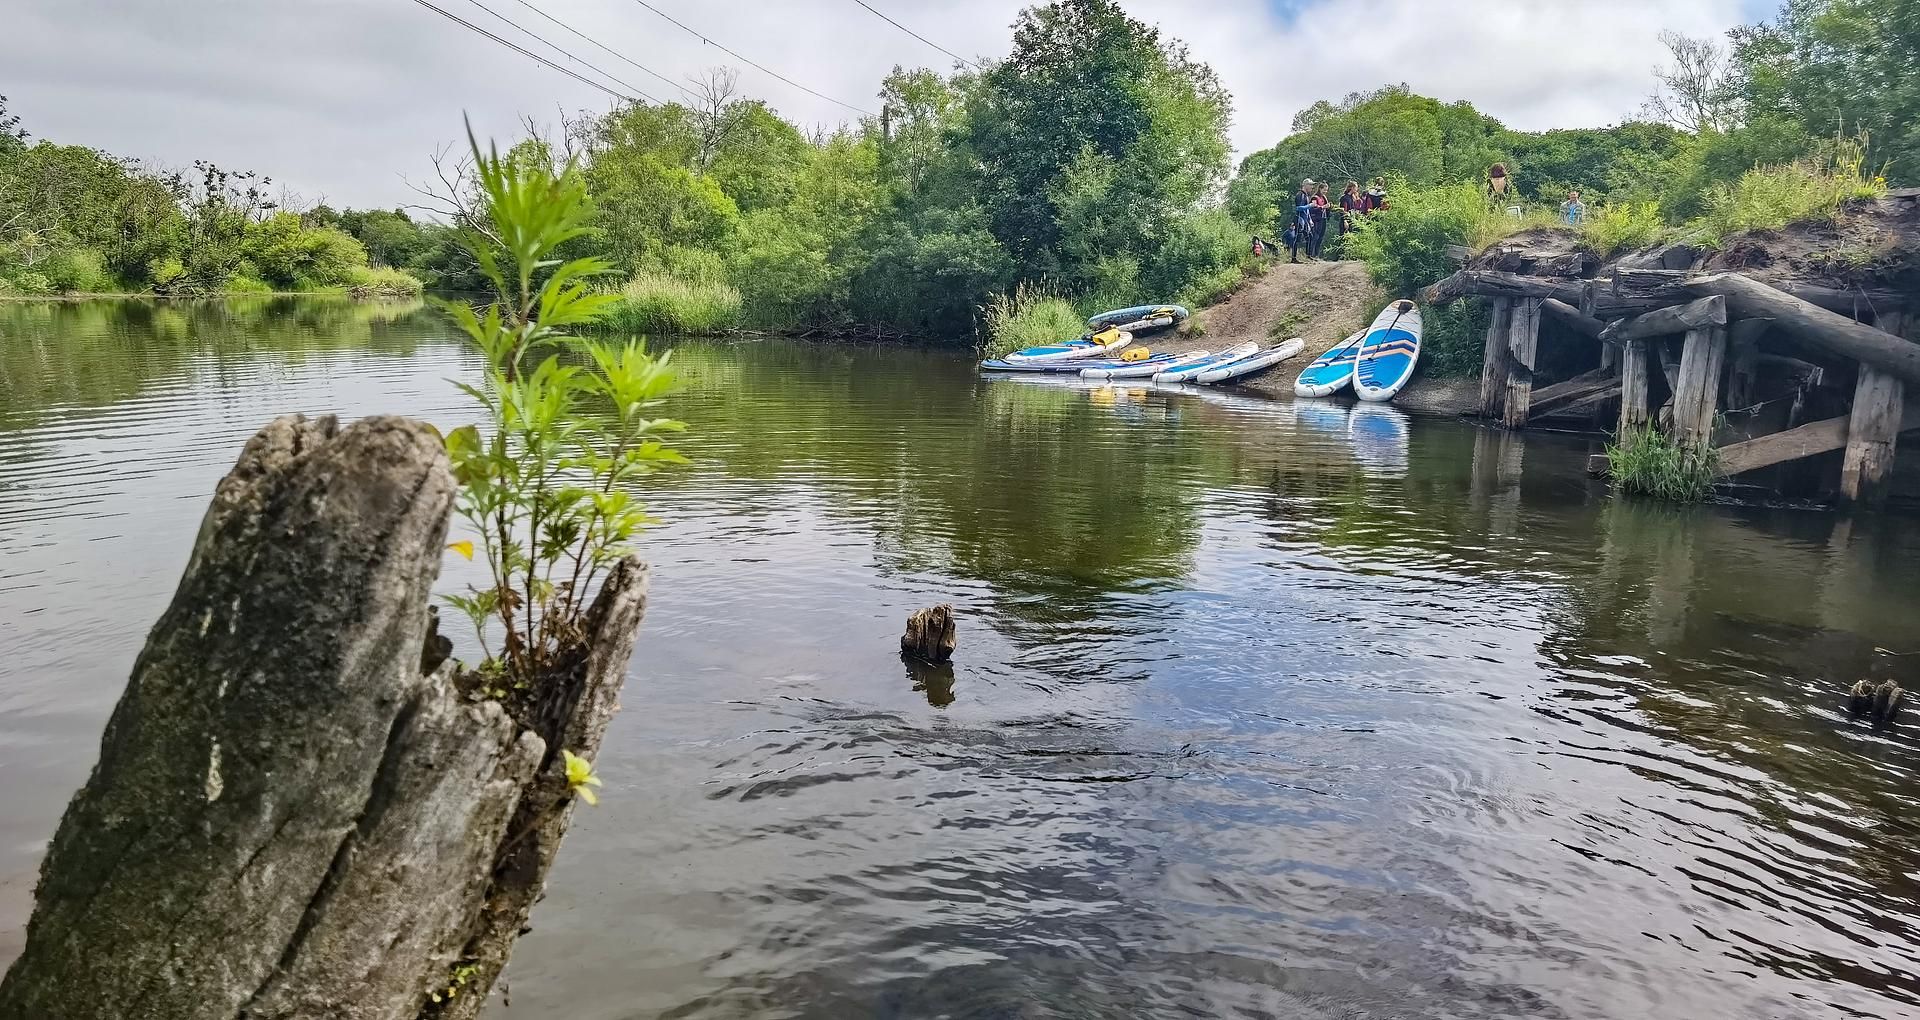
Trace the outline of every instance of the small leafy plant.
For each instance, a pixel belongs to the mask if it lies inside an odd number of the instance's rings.
[[[687,463],[659,438],[685,425],[651,413],[676,384],[667,355],[650,356],[640,344],[583,339],[568,331],[595,323],[616,298],[590,286],[611,267],[601,258],[554,259],[559,246],[586,233],[591,207],[585,184],[571,164],[558,171],[543,162],[504,158],[491,146],[484,153],[471,136],[476,183],[485,206],[484,230],[467,230],[461,241],[493,288],[493,301],[480,310],[454,301],[442,304],[485,359],[482,382],[459,387],[484,410],[484,425],[458,428],[445,436],[459,490],[456,512],[475,532],[463,552],[478,552],[489,571],[489,583],[445,598],[471,621],[486,657],[469,677],[483,695],[510,700],[568,665],[588,638],[583,627],[591,593],[604,571],[626,554],[637,533],[652,520],[629,491],[634,483],[664,466]],[[489,629],[498,631],[499,645],[489,644]]]

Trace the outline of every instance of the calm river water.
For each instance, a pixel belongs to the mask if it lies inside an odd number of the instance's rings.
[[[675,349],[690,385],[674,404],[696,465],[652,489],[654,595],[624,703],[602,756],[603,804],[582,814],[493,1017],[1621,1017],[1887,1016],[1920,1014],[1914,735],[1871,732],[1837,713],[1841,693],[1877,653],[1920,649],[1920,528],[1802,511],[1664,510],[1615,501],[1580,471],[1586,444],[1552,436],[1508,437],[1449,421],[1225,395],[981,380],[961,356],[828,345],[700,342]],[[469,416],[450,380],[474,377],[474,363],[434,312],[309,301],[202,307],[0,305],[0,954],[16,952],[38,856],[72,790],[84,779],[139,644],[172,593],[209,494],[250,433],[279,412],[406,413],[447,426]],[[943,600],[962,615],[953,677],[911,675],[895,654],[905,614]],[[1920,682],[1917,657],[1889,660],[1911,688]]]

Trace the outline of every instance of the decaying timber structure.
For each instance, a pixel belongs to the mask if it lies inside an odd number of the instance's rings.
[[[1492,305],[1481,380],[1480,412],[1511,429],[1545,421],[1611,430],[1656,425],[1679,437],[1718,448],[1721,473],[1735,481],[1800,495],[1836,493],[1849,502],[1879,506],[1893,487],[1897,438],[1903,429],[1920,429],[1920,188],[1849,206],[1834,223],[1743,235],[1711,248],[1678,242],[1604,262],[1581,247],[1573,231],[1529,230],[1476,254],[1458,251],[1463,268],[1425,291],[1426,303],[1440,305],[1466,298],[1487,299]]]

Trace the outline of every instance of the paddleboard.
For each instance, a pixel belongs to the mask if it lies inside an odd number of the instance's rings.
[[[1256,353],[1259,349],[1258,344],[1249,341],[1189,364],[1156,373],[1153,377],[1154,382],[1171,383],[1187,381],[1212,368],[1216,368]]]
[[[1352,381],[1355,349],[1368,332],[1364,329],[1353,334],[1317,358],[1304,369],[1294,383],[1294,391],[1298,397],[1326,397],[1344,388]]]
[[[1096,329],[1112,326],[1136,333],[1176,325],[1189,317],[1189,312],[1185,307],[1174,305],[1143,305],[1100,313],[1088,319],[1089,328]]]
[[[1361,343],[1355,358],[1353,381],[1355,392],[1362,400],[1378,402],[1392,399],[1411,378],[1420,350],[1421,320],[1412,300],[1400,300],[1389,304],[1374,321]]]
[[[1304,349],[1304,340],[1293,338],[1237,360],[1206,370],[1195,377],[1195,381],[1204,384],[1212,384],[1240,379],[1265,371],[1294,356]]]
[[[1087,378],[1125,378],[1148,377],[1160,372],[1180,368],[1211,357],[1212,352],[1201,350],[1181,355],[1159,354],[1143,361],[1115,363],[1082,367],[1080,374]]]
[[[1086,370],[1116,370],[1138,366],[1149,366],[1140,375],[1147,375],[1177,363],[1178,357],[1167,352],[1138,361],[1128,362],[1115,359],[1074,359],[1047,361],[1015,361],[1008,359],[995,359],[980,362],[980,370],[991,372],[1014,372],[1036,374],[1079,374]]]
[[[1128,346],[1132,341],[1132,335],[1127,332],[1106,328],[1079,339],[1059,344],[1046,345],[1029,348],[1007,355],[1004,360],[1011,362],[1045,362],[1074,360],[1097,357],[1114,353]]]

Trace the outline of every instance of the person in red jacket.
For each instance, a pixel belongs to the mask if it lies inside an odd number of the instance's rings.
[[[1339,199],[1339,204],[1342,210],[1340,232],[1343,237],[1349,232],[1355,218],[1366,211],[1366,196],[1361,192],[1357,182],[1349,180]]]

